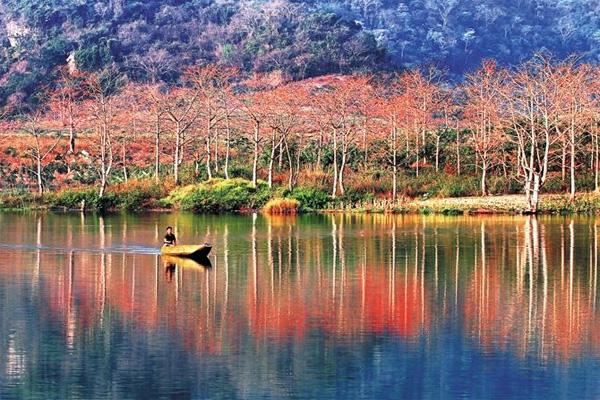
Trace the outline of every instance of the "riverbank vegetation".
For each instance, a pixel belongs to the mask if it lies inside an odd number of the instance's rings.
[[[122,184],[110,187],[102,198],[94,188],[81,187],[64,189],[57,192],[46,192],[41,195],[27,191],[9,190],[0,194],[0,210],[16,210],[39,209],[62,211],[82,210],[99,211],[140,211],[149,210],[160,211],[179,210],[203,213],[221,213],[261,211],[268,214],[295,214],[301,212],[337,212],[396,213],[431,213],[451,215],[470,214],[507,213],[515,214],[528,212],[526,197],[520,194],[461,197],[435,197],[421,196],[413,198],[407,197],[395,202],[385,198],[377,198],[368,193],[353,192],[345,196],[334,198],[324,189],[298,187],[291,191],[281,185],[270,189],[265,181],[259,181],[255,189],[250,181],[239,178],[227,180],[215,178],[210,181],[178,187],[171,187],[151,181],[131,181],[128,185]],[[544,194],[540,196],[538,212],[552,214],[569,214],[573,213],[600,214],[600,193],[580,193],[573,201],[568,194]]]
[[[577,192],[599,191],[600,139],[600,73],[598,67],[570,59],[559,61],[540,55],[514,69],[505,69],[488,60],[460,85],[451,85],[434,69],[414,69],[395,75],[330,76],[288,83],[267,74],[243,80],[235,69],[211,64],[187,69],[178,85],[133,83],[111,67],[95,73],[62,68],[60,78],[36,109],[25,112],[15,107],[4,107],[1,131],[0,162],[3,208],[37,203],[48,207],[118,209],[177,208],[199,212],[214,212],[259,209],[273,198],[297,199],[301,210],[363,208],[369,203],[388,210],[403,209],[416,201],[432,198],[523,194],[526,202],[521,211],[538,212],[541,193],[568,193],[569,206],[560,208],[576,210]]]

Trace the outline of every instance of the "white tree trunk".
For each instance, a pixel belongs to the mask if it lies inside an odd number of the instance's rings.
[[[259,152],[259,131],[260,127],[258,122],[256,122],[254,129],[254,155],[253,159],[252,178],[252,186],[255,187],[257,186],[257,171]]]
[[[337,155],[338,151],[337,144],[337,133],[335,129],[333,131],[333,165],[334,169],[333,174],[333,185],[332,196],[334,199],[337,195],[338,175]]]
[[[397,141],[397,130],[395,125],[392,130],[392,154],[393,172],[392,198],[395,203],[397,199]]]
[[[40,150],[38,148],[36,156],[36,171],[37,179],[38,193],[40,196],[43,195],[43,190],[42,169],[42,163],[41,156],[39,153]]]
[[[225,155],[224,170],[224,174],[226,179],[229,179],[229,170],[230,148],[230,144],[231,136],[229,122],[228,115],[226,118],[226,144]]]
[[[275,132],[273,132],[271,136],[271,149],[269,161],[268,172],[268,185],[270,189],[272,187],[273,179],[273,169],[275,157],[276,150],[275,141]]]
[[[181,137],[181,126],[180,122],[176,122],[176,140],[174,152],[173,163],[173,170],[174,174],[175,184],[180,184],[179,177],[179,161],[180,157]]]
[[[576,192],[575,169],[575,129],[572,125],[570,133],[570,199],[572,202],[575,198]]]
[[[156,183],[159,183],[160,177],[159,178],[160,172],[160,118],[161,117],[157,116],[155,127],[155,153],[154,158],[155,168],[154,174]]]

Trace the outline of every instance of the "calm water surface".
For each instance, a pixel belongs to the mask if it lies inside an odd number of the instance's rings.
[[[598,298],[599,220],[588,218],[475,217],[334,215],[271,218],[263,216],[198,216],[183,214],[157,214],[100,216],[72,214],[2,214],[0,223],[0,399],[34,398],[45,399],[161,398],[260,399],[537,398],[600,398],[600,306]],[[174,225],[181,243],[212,242],[211,267],[161,259],[157,248],[166,225]]]

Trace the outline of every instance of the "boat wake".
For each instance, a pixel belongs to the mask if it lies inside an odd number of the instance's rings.
[[[102,254],[110,253],[133,254],[139,254],[156,255],[160,254],[160,248],[140,245],[129,245],[113,246],[101,248],[81,247],[67,247],[30,244],[14,244],[0,243],[0,249],[28,251],[36,251],[40,250],[44,251],[62,253],[68,253],[72,252]]]

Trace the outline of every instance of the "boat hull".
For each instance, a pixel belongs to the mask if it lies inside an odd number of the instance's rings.
[[[161,254],[164,255],[174,256],[181,257],[205,257],[209,254],[212,247],[209,245],[177,245],[175,246],[165,246],[161,247]]]

